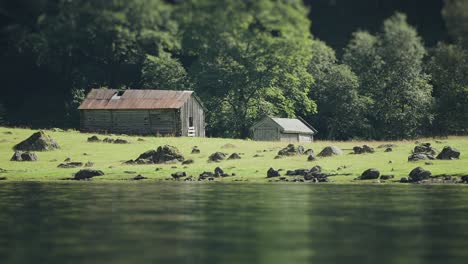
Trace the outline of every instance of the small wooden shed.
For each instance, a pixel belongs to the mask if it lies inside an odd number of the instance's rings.
[[[121,133],[128,134],[151,135],[192,136],[201,137],[205,137],[205,109],[202,103],[193,91],[153,90],[124,90],[122,91],[110,89],[93,89],[87,96],[79,107],[81,119],[81,129],[85,131]]]
[[[272,141],[295,142],[312,142],[314,135],[318,132],[313,127],[303,120],[295,119],[282,118],[270,117],[269,116],[260,120],[260,121],[253,125],[252,129],[253,135],[253,139],[259,141]]]

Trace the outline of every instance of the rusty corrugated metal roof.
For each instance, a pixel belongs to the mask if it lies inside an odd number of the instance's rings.
[[[78,109],[83,110],[102,109],[100,110],[123,109],[180,109],[186,101],[191,97],[194,91],[153,90],[125,90],[119,97],[119,91],[110,89],[93,89],[87,96]]]

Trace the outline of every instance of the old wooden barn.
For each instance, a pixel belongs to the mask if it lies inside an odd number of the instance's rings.
[[[261,120],[252,126],[253,138],[258,141],[272,141],[295,142],[312,142],[315,135],[318,131],[308,124],[303,120],[296,119],[280,118],[270,117],[266,117]]]
[[[205,118],[204,113],[205,109],[199,98],[191,91],[153,90],[131,90],[93,89],[87,96],[83,102],[79,107],[81,119],[81,129],[85,131],[148,135],[164,135],[205,137]]]

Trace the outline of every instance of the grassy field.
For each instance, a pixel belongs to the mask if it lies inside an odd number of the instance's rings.
[[[318,154],[325,146],[335,145],[345,150],[343,155],[326,158],[320,158],[312,162],[307,162],[307,156],[286,157],[281,159],[274,159],[278,151],[288,144],[280,142],[258,142],[246,140],[208,138],[172,138],[160,137],[137,137],[122,135],[98,135],[101,139],[107,136],[129,140],[131,144],[88,143],[86,139],[92,135],[76,131],[56,132],[49,130],[45,132],[57,141],[62,149],[46,152],[37,152],[39,162],[14,162],[10,160],[14,152],[12,147],[32,134],[35,130],[0,127],[0,172],[0,177],[6,177],[8,181],[55,181],[70,177],[80,169],[62,169],[56,167],[68,157],[73,161],[90,162],[96,163],[93,168],[104,171],[105,176],[93,178],[93,181],[120,181],[128,179],[140,174],[150,178],[146,181],[155,181],[169,179],[172,172],[184,171],[196,177],[203,171],[213,171],[218,165],[230,174],[235,172],[236,176],[216,179],[216,181],[231,182],[235,181],[268,182],[266,178],[266,172],[270,167],[287,170],[302,168],[309,168],[316,165],[322,166],[326,173],[350,173],[350,176],[334,176],[329,179],[335,183],[368,183],[373,181],[354,181],[363,171],[369,168],[378,168],[382,174],[390,174],[395,175],[395,181],[407,176],[412,169],[419,166],[431,171],[433,175],[447,174],[460,176],[468,173],[468,137],[452,137],[440,140],[430,139],[420,139],[419,142],[429,142],[440,151],[444,146],[449,145],[458,149],[462,154],[460,160],[447,161],[435,160],[432,165],[425,165],[425,161],[415,162],[407,162],[408,156],[415,145],[415,141],[383,142],[360,142],[356,141],[340,142],[319,141],[307,144],[302,144],[306,149],[311,148]],[[136,165],[124,165],[124,161],[137,158],[143,152],[166,144],[175,146],[182,152],[186,159],[193,159],[195,163],[186,167],[180,164]],[[217,151],[228,153],[242,153],[242,159],[215,163],[208,162],[209,155]],[[367,144],[377,149],[375,154],[351,155],[353,146]],[[392,143],[398,145],[393,152],[385,153],[383,149],[378,149],[377,145]],[[192,146],[198,146],[202,153],[191,155]],[[348,168],[338,170],[342,165]],[[224,145],[233,145],[227,149]],[[263,157],[253,158],[257,154]],[[145,139],[138,142],[138,138]]]

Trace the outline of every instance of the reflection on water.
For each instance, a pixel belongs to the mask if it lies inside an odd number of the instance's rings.
[[[83,182],[79,183],[0,183],[0,263],[269,263],[464,263],[468,258],[468,188],[457,186],[369,186],[248,184],[164,184],[132,183],[124,184]]]

